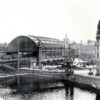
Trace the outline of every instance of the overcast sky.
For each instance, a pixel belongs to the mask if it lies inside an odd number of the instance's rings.
[[[14,37],[21,35],[34,35],[47,36],[56,38],[61,39],[63,39],[65,34],[67,34],[70,40],[74,40],[78,42],[82,40],[85,41],[89,39],[94,40],[95,40],[96,33],[97,29],[97,24],[100,18],[100,0],[0,0],[0,42],[7,42],[11,41]]]

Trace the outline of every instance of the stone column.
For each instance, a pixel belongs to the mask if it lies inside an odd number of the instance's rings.
[[[100,75],[100,20],[97,27],[96,42],[96,61],[97,71],[97,75]]]

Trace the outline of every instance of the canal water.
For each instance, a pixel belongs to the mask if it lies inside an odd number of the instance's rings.
[[[32,80],[31,78],[26,79],[22,77],[19,80],[18,76],[17,78],[14,77],[7,80],[6,78],[6,80],[2,80],[0,87],[0,100],[100,100],[100,95],[97,91],[97,93],[94,91],[90,89],[88,90],[85,89],[85,90],[79,87],[75,87],[74,85],[69,85],[65,83],[67,82],[48,82],[40,81],[40,82]]]

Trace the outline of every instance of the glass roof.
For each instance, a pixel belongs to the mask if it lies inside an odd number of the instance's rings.
[[[20,44],[22,44],[23,43],[24,46],[26,42],[30,43],[28,41],[33,41],[34,44],[33,45],[37,46],[38,47],[39,46],[39,43],[40,43],[42,48],[61,48],[64,47],[66,45],[64,44],[65,43],[57,39],[54,39],[54,38],[49,38],[50,37],[32,36],[32,35],[24,36],[22,35],[22,36],[19,36],[12,40],[11,43],[9,44],[9,46],[8,46],[9,48],[17,48],[17,46],[16,46],[18,44],[17,41],[20,41]],[[31,46],[32,46],[32,43]],[[27,41],[25,42],[25,41]]]
[[[44,46],[48,46],[47,45],[49,46],[52,45],[59,46],[65,44],[63,42],[58,39],[46,37],[36,36],[29,35],[28,37],[33,40],[33,41],[37,43],[41,42]]]
[[[32,38],[30,39],[34,38],[38,39],[40,42],[45,43],[45,42],[48,43],[53,42],[51,43],[55,43],[62,42],[58,39],[46,37],[36,36],[29,35],[28,37]]]

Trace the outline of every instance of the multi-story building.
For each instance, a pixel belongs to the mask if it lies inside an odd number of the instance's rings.
[[[69,52],[70,50],[69,56],[70,54],[70,57],[74,58],[78,57],[84,60],[89,61],[94,61],[96,56],[95,57],[96,53],[95,41],[88,40],[86,44],[83,44],[82,42],[78,44],[79,43],[73,42],[69,44],[70,49]]]
[[[79,57],[79,44],[74,41],[74,43],[73,41],[70,45],[71,50],[70,51],[70,56],[72,56],[74,58]]]
[[[95,41],[88,40],[86,44],[82,44],[81,42],[79,49],[79,54],[80,58],[88,61],[95,60],[96,56],[95,57],[96,52]]]

